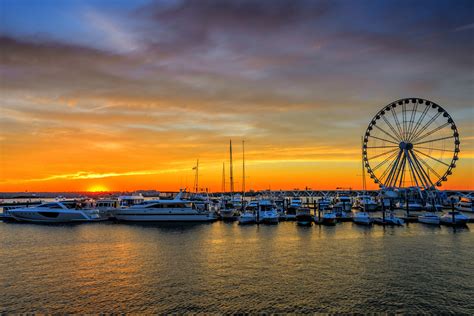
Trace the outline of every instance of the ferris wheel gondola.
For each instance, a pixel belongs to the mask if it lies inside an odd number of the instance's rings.
[[[391,103],[383,107],[373,118],[369,124],[363,139],[363,163],[368,173],[375,183],[382,187],[400,188],[416,186],[426,189],[432,189],[443,184],[456,166],[460,149],[459,133],[453,119],[443,107],[431,101],[419,98],[404,98]]]

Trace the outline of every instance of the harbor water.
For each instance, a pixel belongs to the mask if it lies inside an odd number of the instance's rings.
[[[417,223],[410,223],[403,227],[362,227],[349,222],[330,227],[321,226],[299,227],[293,221],[271,226],[260,225],[240,226],[236,223],[188,224],[125,224],[109,222],[74,225],[38,225],[0,222],[0,313],[36,312],[41,313],[83,313],[114,312],[165,313],[198,312],[297,312],[358,313],[377,312],[474,314],[474,243],[473,224],[466,228],[432,227]]]

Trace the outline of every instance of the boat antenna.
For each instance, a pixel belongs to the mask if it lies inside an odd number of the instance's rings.
[[[233,174],[233,170],[232,153],[232,142],[230,139],[230,186],[231,196],[233,196],[234,190]]]

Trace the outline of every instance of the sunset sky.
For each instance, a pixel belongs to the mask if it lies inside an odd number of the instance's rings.
[[[216,191],[221,189],[223,161],[229,176],[229,139],[233,140],[235,187],[240,190],[242,179],[242,140],[246,140],[246,189],[270,189],[361,187],[361,138],[373,116],[385,105],[403,97],[421,97],[442,105],[454,119],[460,132],[461,148],[459,164],[442,189],[474,189],[474,1],[316,1],[274,0],[263,1],[183,0],[146,1],[92,0],[0,0],[0,191],[26,191],[134,190],[139,189],[174,190],[193,186],[196,159],[200,160],[200,186]],[[369,180],[369,188],[377,188]]]

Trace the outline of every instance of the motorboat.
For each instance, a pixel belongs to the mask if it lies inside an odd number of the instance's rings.
[[[424,207],[423,206],[422,204],[416,201],[408,201],[408,209],[411,213],[413,210],[414,212],[418,212],[422,211]],[[396,206],[397,208],[406,210],[407,208],[407,203],[403,201],[401,201],[396,204]]]
[[[224,221],[232,221],[236,220],[238,215],[238,211],[235,206],[231,201],[223,201],[223,205],[219,211],[221,218]]]
[[[296,211],[296,216],[297,224],[303,226],[311,226],[313,221],[313,216],[312,218],[311,212],[309,208],[302,208],[304,207],[300,208]]]
[[[373,200],[371,196],[367,195],[360,195],[356,197],[356,207],[365,212],[369,212],[376,211],[378,208],[378,203]]]
[[[279,217],[279,221],[285,221],[287,217],[287,216],[284,209],[284,200],[282,199],[277,199],[279,200],[275,200],[275,204]]]
[[[143,203],[145,199],[144,198],[142,194],[134,194],[130,195],[123,195],[118,197],[119,205],[120,208],[124,208]]]
[[[324,211],[329,209],[331,204],[331,200],[327,198],[324,197],[324,198],[319,199],[317,203],[318,207],[318,209]]]
[[[454,226],[464,226],[468,223],[469,219],[469,217],[460,212],[455,210],[456,211],[450,211],[442,215],[440,219],[440,223],[445,225]]]
[[[254,212],[249,210],[246,210],[240,215],[238,220],[240,225],[247,224],[251,224],[256,223],[256,216]]]
[[[337,221],[336,213],[332,211],[327,211],[322,215],[321,222],[322,224],[327,225],[334,225],[338,222]]]
[[[252,224],[257,222],[257,218],[256,214],[258,210],[258,201],[254,200],[253,200],[248,203],[243,212],[239,217],[239,224]]]
[[[298,197],[291,199],[291,202],[287,209],[286,214],[286,219],[289,220],[296,220],[296,211],[300,208],[302,207],[302,202],[300,198]]]
[[[350,212],[352,209],[353,204],[351,198],[348,196],[343,195],[339,195],[338,197],[337,195],[335,202],[334,207],[342,208],[343,211]]]
[[[120,221],[149,222],[208,222],[215,221],[217,218],[213,212],[196,207],[196,203],[191,200],[184,200],[183,198],[184,191],[180,191],[175,198],[168,200],[163,199],[144,201],[141,204],[133,205],[127,208],[118,209],[115,213],[115,218]]]
[[[342,222],[352,221],[352,212],[350,211],[345,211],[344,212],[343,207],[338,207],[334,206],[332,209],[333,211],[336,215],[337,221]]]
[[[353,217],[353,222],[357,224],[364,225],[370,225],[372,224],[372,220],[368,212],[356,212]]]
[[[458,203],[457,202],[456,208],[458,211],[467,212],[474,212],[474,204],[472,200],[472,199],[466,197],[462,197]]]
[[[396,216],[395,215],[393,212],[389,212],[387,216],[385,216],[385,224],[401,226],[404,225],[404,221],[403,219]]]
[[[64,200],[63,201],[47,202],[33,207],[21,208],[17,208],[9,210],[10,215],[17,221],[26,222],[49,223],[87,222],[104,220],[100,215],[98,208],[93,208],[93,205],[90,201]]]
[[[119,207],[120,209],[120,201],[117,199],[100,199],[96,201],[96,207],[99,211],[101,215],[102,216],[108,218],[112,218],[115,216],[115,212]]]
[[[433,212],[441,212],[443,210],[443,206],[442,205],[438,203],[434,203],[434,205],[430,203],[426,203],[426,205],[424,207],[425,210]]]
[[[279,222],[279,216],[275,206],[274,205],[271,200],[264,199],[259,201],[258,206],[258,216],[257,220],[259,223],[270,224],[278,224]]]
[[[418,216],[418,221],[421,223],[432,225],[440,225],[440,216],[434,213],[428,212],[429,213],[425,213],[422,215]]]

